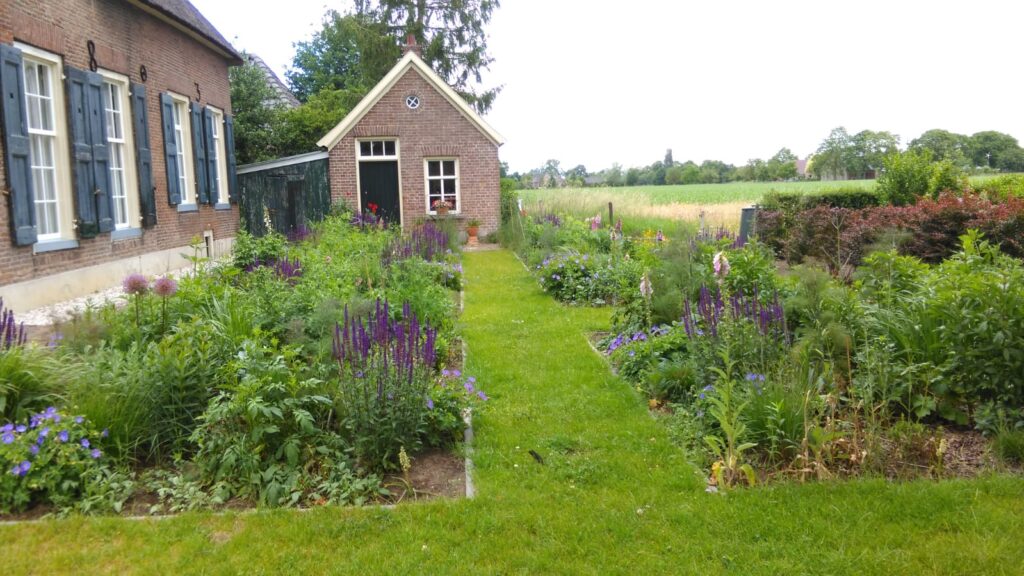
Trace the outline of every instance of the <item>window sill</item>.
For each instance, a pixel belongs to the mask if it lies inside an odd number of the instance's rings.
[[[177,212],[181,213],[194,212],[198,212],[199,209],[197,204],[193,203],[191,204],[179,204],[177,207]]]
[[[49,240],[51,241],[38,242],[33,245],[33,253],[37,254],[62,250],[75,249],[79,247],[79,242],[76,240]]]
[[[436,219],[449,219],[460,220],[465,218],[461,213],[457,212],[450,212],[444,215],[440,215],[435,212],[429,212],[426,214],[429,218]]]
[[[231,207],[232,208],[230,203],[218,203],[214,205],[214,209],[217,210],[231,210]]]
[[[111,232],[111,240],[115,241],[142,237],[142,232],[141,228],[125,228],[123,229],[118,229]]]

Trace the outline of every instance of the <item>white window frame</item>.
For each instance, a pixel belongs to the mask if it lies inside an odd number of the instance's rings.
[[[393,138],[367,138],[365,139],[360,139],[356,141],[356,147],[357,159],[360,161],[390,161],[399,159],[399,153],[398,140]],[[369,143],[373,149],[375,144],[381,143],[381,150],[379,153],[375,150],[371,150],[371,154],[364,154],[363,147],[363,143]],[[390,143],[394,145],[394,153],[389,155],[386,151],[386,143]]]
[[[189,98],[172,92],[167,92],[173,101],[172,113],[173,115],[172,122],[178,157],[180,161],[178,165],[179,192],[181,197],[179,207],[195,207],[197,202],[194,177],[195,173],[194,158],[192,147],[191,111]]]
[[[213,120],[212,133],[214,141],[214,159],[216,167],[216,176],[218,196],[215,203],[222,206],[229,204],[229,197],[227,167],[226,162],[227,155],[224,134],[224,115],[223,111],[207,104],[207,108],[211,113]],[[207,149],[208,156],[212,152]]]
[[[138,194],[138,183],[136,171],[132,112],[130,106],[130,82],[127,76],[111,71],[101,69],[97,71],[103,79],[104,100],[103,104],[107,129],[106,139],[110,156],[111,200],[114,210],[115,230],[123,230],[141,227],[141,217]],[[111,138],[111,120],[112,116],[106,107],[106,101],[110,94],[109,90],[111,85],[116,86],[119,92],[121,139]],[[122,165],[120,173],[125,200],[125,221],[121,222],[117,220],[117,200],[114,195],[115,191],[114,182],[118,175],[115,165],[115,151],[118,144],[122,150]]]
[[[70,163],[69,141],[62,58],[58,55],[27,45],[15,42],[14,46],[22,51],[23,63],[23,81],[26,82],[24,103],[26,118],[30,115],[30,111],[27,81],[28,64],[41,66],[49,70],[50,96],[52,116],[52,130],[33,129],[29,118],[28,132],[31,141],[33,135],[46,138],[51,148],[51,156],[53,160],[52,181],[54,188],[54,198],[51,202],[56,205],[55,223],[58,230],[44,234],[38,233],[40,224],[36,216],[37,244],[74,239],[74,217]],[[33,190],[33,211],[39,202],[39,191]],[[34,153],[30,152],[30,161],[35,171],[36,161]]]
[[[446,180],[453,180],[455,184],[455,191],[454,195],[455,205],[455,209],[450,211],[451,214],[460,214],[462,210],[459,159],[456,157],[429,157],[424,159],[424,185],[426,210],[428,214],[437,215],[436,210],[431,206],[430,181],[441,181],[442,190],[441,197],[444,198],[447,196],[444,192],[442,183]],[[441,162],[440,170],[441,174],[438,176],[430,176],[429,171],[429,166],[431,162]],[[454,162],[454,175],[444,175],[443,162]]]

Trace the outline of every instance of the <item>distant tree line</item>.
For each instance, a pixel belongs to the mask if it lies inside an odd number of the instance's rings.
[[[781,181],[801,178],[830,180],[871,179],[879,177],[885,169],[888,161],[901,154],[900,137],[890,132],[866,130],[850,135],[843,126],[832,130],[806,162],[803,173],[798,170],[799,158],[788,148],[783,148],[767,160],[751,159],[743,167],[716,160],[674,162],[670,148],[664,158],[647,166],[624,169],[618,162],[606,169],[591,173],[582,165],[563,171],[558,160],[550,159],[542,166],[524,173],[508,174],[524,188],[555,187],[665,185],[721,183],[736,181]],[[969,136],[934,128],[909,142],[906,151],[916,153],[915,159],[941,164],[940,170],[947,174],[978,172],[1024,172],[1024,151],[1013,136],[995,131],[982,131]]]

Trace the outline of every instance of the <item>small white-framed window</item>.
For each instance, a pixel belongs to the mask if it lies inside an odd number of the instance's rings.
[[[22,50],[23,60],[23,78],[25,86],[25,106],[29,139],[33,197],[36,222],[37,242],[47,242],[72,237],[73,219],[71,192],[70,159],[68,153],[68,133],[62,85],[62,61],[60,56],[29,46],[16,43],[16,47]]]
[[[213,142],[212,150],[207,150],[207,154],[215,163],[215,174],[209,176],[215,179],[218,194],[217,203],[223,205],[229,203],[229,197],[225,141],[223,135],[224,116],[223,112],[211,106],[207,106],[212,116],[212,126],[211,130]]]
[[[192,149],[192,136],[188,98],[173,93],[169,93],[174,102],[173,109],[173,127],[175,143],[177,152],[176,160],[181,200],[181,205],[189,205],[197,203],[193,182],[194,171]]]
[[[129,110],[129,82],[126,76],[100,69],[99,74],[103,77],[102,94],[102,103],[105,115],[106,133],[109,155],[110,183],[111,200],[113,205],[115,228],[119,230],[139,227],[140,221],[137,194],[130,193],[138,188],[135,171],[135,164],[132,132],[129,128],[131,120]]]
[[[428,214],[437,214],[440,207],[446,205],[449,212],[458,213],[461,207],[459,192],[459,175],[458,158],[437,158],[435,159],[425,159],[426,205]]]
[[[393,160],[398,159],[397,140],[390,140],[378,139],[376,140],[361,140],[357,142],[358,157],[362,160]]]

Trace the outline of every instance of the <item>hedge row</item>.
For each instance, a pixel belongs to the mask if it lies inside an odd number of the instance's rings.
[[[801,210],[763,210],[758,213],[757,231],[761,240],[773,248],[778,256],[794,264],[809,258],[820,259],[836,272],[857,265],[873,244],[895,245],[901,253],[918,257],[927,262],[939,262],[955,252],[960,244],[959,237],[969,229],[977,229],[1006,253],[1018,257],[1024,257],[1024,198],[1009,197],[1005,202],[994,202],[978,194],[967,194],[961,197],[944,193],[937,200],[923,199],[913,206],[876,206],[857,209],[823,204]]]

